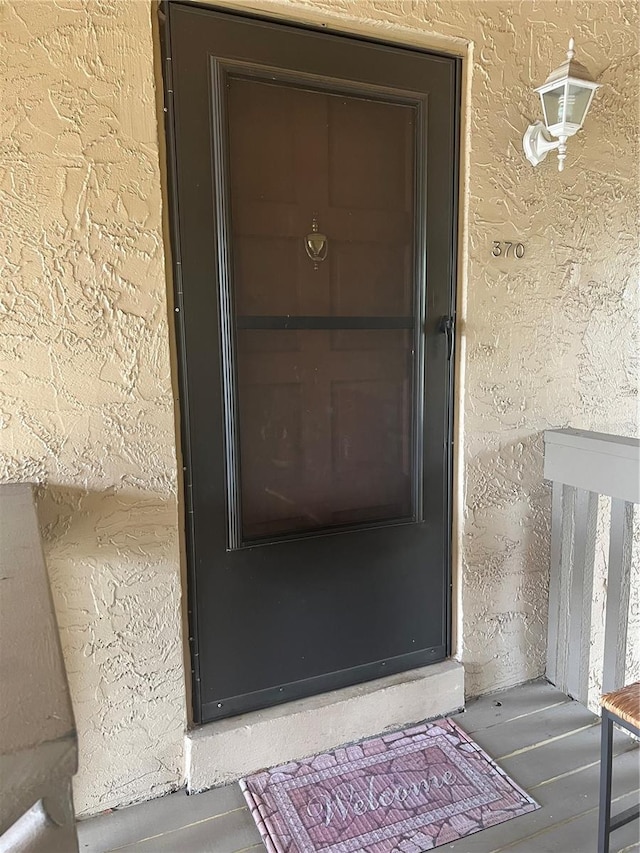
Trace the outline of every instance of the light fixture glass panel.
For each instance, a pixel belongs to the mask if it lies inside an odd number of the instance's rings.
[[[565,121],[582,126],[589,104],[593,91],[592,89],[573,84],[569,84],[567,98],[567,111]]]
[[[545,117],[545,123],[548,128],[562,121],[562,109],[564,101],[564,97],[565,88],[564,84],[560,84],[559,86],[541,94],[541,98]]]

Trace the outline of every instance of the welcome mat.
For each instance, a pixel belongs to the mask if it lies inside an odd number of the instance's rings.
[[[269,853],[421,853],[539,808],[538,804],[516,785],[462,729],[450,720],[442,720],[383,735],[298,762],[294,762],[241,779],[240,786]]]

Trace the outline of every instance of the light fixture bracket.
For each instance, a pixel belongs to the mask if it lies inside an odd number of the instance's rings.
[[[544,160],[550,151],[558,149],[560,145],[560,140],[553,140],[547,131],[545,126],[541,121],[537,121],[528,127],[523,138],[523,147],[527,160],[535,167]]]

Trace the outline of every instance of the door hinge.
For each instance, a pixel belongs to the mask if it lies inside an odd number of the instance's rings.
[[[173,75],[172,56],[165,56],[165,86],[166,92],[169,97],[173,96]]]

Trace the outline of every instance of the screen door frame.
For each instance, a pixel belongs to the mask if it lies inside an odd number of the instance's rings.
[[[165,23],[171,6],[187,6],[241,20],[261,22],[275,27],[308,32],[345,41],[351,39],[357,43],[448,60],[454,69],[451,165],[451,196],[448,201],[447,220],[451,226],[448,248],[448,307],[441,317],[429,319],[431,326],[436,321],[448,352],[447,375],[442,380],[446,398],[442,447],[431,450],[431,463],[441,452],[445,474],[443,499],[446,505],[444,522],[443,555],[445,574],[444,615],[444,656],[451,654],[451,563],[453,451],[455,303],[457,275],[457,235],[459,192],[460,104],[462,60],[459,56],[341,32],[335,29],[307,26],[262,14],[258,15],[207,4],[184,3],[179,0],[163,0],[160,10],[168,171],[169,209],[173,259],[176,337],[178,361],[178,384],[181,403],[181,434],[184,480],[185,541],[187,556],[187,591],[192,680],[193,719],[197,723],[229,715],[228,711],[219,715],[202,694],[198,639],[198,595],[196,541],[193,512],[192,438],[194,429],[189,407],[189,367],[186,354],[182,280],[176,163],[176,141],[174,117],[170,32]],[[256,707],[264,707],[352,683],[358,683],[386,674],[378,666],[359,667],[357,680],[327,676],[316,678],[317,688],[311,691],[291,691],[279,696],[276,691],[265,696],[261,705],[243,705],[241,701],[231,713],[236,713]],[[214,149],[223,143],[220,109],[214,119],[219,124],[212,135]],[[229,523],[227,545],[240,542]],[[408,669],[411,665],[390,666],[386,670],[387,674]],[[230,482],[236,477],[233,460],[227,460]],[[425,224],[423,220],[415,229],[426,243]],[[234,330],[222,327],[222,337],[231,339]],[[225,228],[224,220],[217,216],[217,229]],[[367,85],[353,84],[361,93],[367,89]],[[225,384],[225,377],[221,375],[222,387],[232,387],[232,382]],[[399,90],[390,88],[390,94],[400,98]],[[415,666],[429,661],[416,658]],[[345,81],[340,79],[339,88],[345,88]],[[420,92],[409,96],[420,100]],[[332,533],[310,534],[328,537]],[[385,87],[374,86],[379,93]],[[423,219],[418,209],[416,219]],[[218,233],[214,238],[217,242],[222,236]],[[224,151],[215,155],[224,158]],[[425,253],[415,253],[424,258]]]

